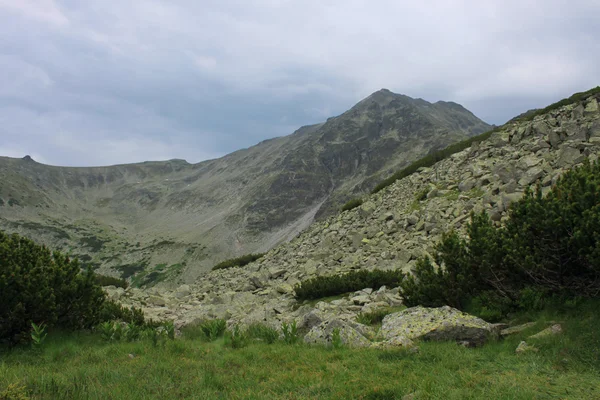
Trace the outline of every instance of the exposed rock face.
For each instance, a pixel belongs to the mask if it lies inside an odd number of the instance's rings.
[[[388,315],[384,318],[381,330],[382,335],[386,341],[396,342],[423,340],[467,342],[472,345],[481,345],[491,336],[495,333],[492,325],[479,318],[470,315],[453,308],[447,306],[438,308],[413,307],[400,312]]]
[[[493,135],[490,139],[399,181],[368,199],[365,207],[344,212],[312,225],[293,240],[271,250],[261,259],[242,268],[209,272],[189,287],[190,295],[178,298],[175,291],[144,291],[129,288],[120,299],[123,303],[144,307],[145,312],[155,318],[174,319],[179,326],[200,318],[219,317],[241,322],[263,321],[275,325],[294,319],[308,330],[328,320],[354,321],[357,314],[402,304],[397,289],[362,290],[339,300],[318,303],[314,306],[297,305],[288,289],[300,281],[321,275],[331,275],[355,269],[396,268],[410,271],[418,258],[430,252],[442,233],[450,229],[463,230],[471,211],[486,210],[498,224],[506,219],[509,205],[520,198],[532,174],[546,192],[565,170],[559,155],[576,148],[580,155],[596,160],[600,151],[600,143],[590,139],[600,136],[600,111],[588,105],[597,101],[595,96],[580,103],[585,110],[595,110],[578,117],[574,110],[576,105],[566,106],[526,122],[514,122]],[[160,295],[165,299],[166,307],[149,306],[149,295]],[[457,185],[467,180],[476,182],[471,189],[461,192]],[[578,130],[577,126],[586,127],[586,140],[572,133]],[[429,192],[421,202],[414,198],[425,189]],[[552,143],[552,131],[561,137],[560,143]]]
[[[371,342],[367,337],[373,337],[374,333],[371,329],[363,325],[353,322],[344,321],[337,319],[333,319],[321,323],[315,326],[305,335],[304,339],[305,343],[330,345],[332,343],[334,330],[338,330],[342,344],[351,347],[371,347]]]
[[[100,267],[100,272],[131,277],[139,284],[163,281],[189,282],[219,261],[233,256],[266,250],[295,236],[312,222],[315,216],[328,216],[348,199],[369,189],[385,175],[436,149],[486,130],[490,127],[458,104],[439,102],[435,104],[382,90],[368,97],[348,111],[321,124],[301,128],[292,135],[269,140],[218,159],[192,165],[182,160],[91,168],[65,168],[42,165],[29,158],[21,159],[0,158],[0,229],[21,233],[53,247],[70,249],[86,263]],[[366,215],[375,209],[364,206]],[[289,291],[289,287],[281,286],[280,291]]]

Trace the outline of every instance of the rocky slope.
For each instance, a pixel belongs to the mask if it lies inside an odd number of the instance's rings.
[[[354,322],[358,313],[403,304],[397,289],[382,288],[376,292],[368,288],[336,301],[300,304],[293,299],[293,286],[302,280],[320,275],[335,274],[353,269],[400,268],[409,272],[417,258],[429,252],[442,233],[448,230],[464,228],[471,211],[485,210],[498,225],[506,218],[507,207],[521,196],[526,187],[539,181],[547,191],[563,172],[587,159],[596,160],[600,154],[600,93],[583,100],[536,117],[531,121],[509,123],[486,140],[401,180],[369,198],[361,207],[335,215],[312,225],[296,238],[269,251],[265,257],[245,267],[208,272],[192,285],[184,285],[173,291],[108,288],[109,295],[125,304],[141,306],[149,317],[173,319],[179,327],[206,318],[225,318],[232,324],[259,321],[278,326],[284,321],[296,320],[306,330],[324,326],[327,321],[341,321],[346,337],[355,337],[357,345],[364,342],[361,337],[369,337],[369,332]]]
[[[98,267],[100,272],[132,279],[137,285],[162,281],[190,281],[219,261],[230,257],[257,251],[264,251],[294,236],[309,225],[316,215],[322,217],[329,215],[348,199],[371,188],[380,178],[434,149],[487,130],[489,126],[458,104],[445,102],[431,103],[382,90],[366,98],[344,114],[317,125],[303,127],[291,135],[266,141],[248,149],[238,151],[222,158],[193,165],[181,160],[90,168],[67,168],[42,165],[27,157],[23,159],[0,158],[0,229],[23,234],[48,245],[68,250],[85,262]]]

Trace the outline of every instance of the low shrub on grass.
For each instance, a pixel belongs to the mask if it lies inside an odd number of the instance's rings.
[[[224,335],[224,344],[234,349],[244,348],[247,344],[249,339],[246,331],[245,331],[236,324],[231,330],[227,330]]]
[[[125,289],[127,289],[129,285],[127,281],[123,279],[109,276],[101,275],[96,274],[95,279],[95,283],[100,286],[112,286],[119,287]]]
[[[182,332],[183,336],[192,339],[200,339],[211,342],[214,341],[223,336],[227,326],[225,320],[219,319],[214,319],[212,320],[207,320],[199,322],[195,324],[186,326],[187,327],[182,328]]]
[[[334,296],[367,288],[378,289],[383,286],[390,288],[396,287],[400,285],[403,276],[402,272],[397,270],[390,271],[376,270],[370,271],[365,270],[353,271],[339,275],[315,277],[302,282],[294,287],[295,297],[299,300],[307,300],[318,299],[330,296]]]
[[[290,324],[283,322],[282,324],[282,328],[283,340],[286,344],[293,345],[298,343],[300,337],[297,326],[296,321],[294,321]]]
[[[44,323],[50,328],[54,327],[70,330],[90,328],[98,322],[98,314],[105,299],[105,294],[99,286],[95,284],[95,276],[91,268],[83,271],[76,259],[71,259],[60,252],[50,250],[16,234],[9,235],[0,231],[0,341],[12,344],[31,341],[30,330],[32,321],[37,324]]]
[[[341,212],[351,210],[358,207],[363,204],[363,200],[360,198],[355,198],[350,200],[341,207]]]
[[[279,332],[274,328],[265,325],[260,323],[254,323],[249,325],[246,331],[249,338],[258,340],[268,344],[272,344],[279,339]]]
[[[226,260],[219,263],[213,266],[212,270],[224,269],[236,267],[242,267],[263,257],[267,253],[259,253],[255,254],[249,254],[239,257]]]
[[[382,323],[382,320],[388,315],[394,312],[397,312],[397,310],[390,308],[383,308],[377,309],[372,311],[358,314],[356,320],[358,322],[365,325],[376,325]]]

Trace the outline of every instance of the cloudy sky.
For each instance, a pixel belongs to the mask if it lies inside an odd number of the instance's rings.
[[[319,122],[341,113],[380,87],[430,101],[445,100],[458,101],[488,123],[499,124],[527,109],[543,106],[574,93],[600,84],[600,0],[431,0],[425,1],[375,0],[0,0],[0,156],[22,157],[28,153],[38,161],[54,165],[85,166],[180,158],[193,162],[214,158],[274,136],[289,134],[302,125]]]

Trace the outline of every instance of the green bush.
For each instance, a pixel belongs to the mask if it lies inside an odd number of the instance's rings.
[[[119,321],[140,326],[157,326],[157,323],[150,321],[146,321],[142,310],[134,307],[128,308],[111,300],[106,300],[100,309],[98,318],[100,322],[113,321]]]
[[[378,309],[369,312],[359,313],[357,316],[356,321],[362,324],[367,325],[374,325],[382,323],[383,319],[388,315],[395,311],[390,308],[382,308]]]
[[[201,339],[207,341],[214,341],[223,336],[226,330],[227,325],[225,320],[219,319],[215,319],[211,320],[205,320],[191,325],[185,326],[182,330],[182,334],[186,337],[190,339]]]
[[[77,260],[72,260],[58,251],[52,252],[44,246],[40,246],[28,239],[15,234],[10,235],[0,232],[0,322],[0,341],[11,343],[30,340],[29,333],[32,321],[37,324],[45,323],[49,328],[54,326],[66,329],[79,329],[93,327],[99,320],[99,312],[105,300],[105,295],[101,288],[95,284],[95,276],[91,269],[81,270]]]
[[[343,294],[367,288],[378,289],[384,285],[390,288],[399,286],[402,279],[402,273],[399,271],[385,271],[376,269],[372,271],[363,270],[353,271],[341,275],[325,276],[317,277],[301,282],[294,287],[296,300],[307,300],[316,299]]]
[[[363,204],[363,200],[360,198],[355,198],[350,200],[341,207],[341,212],[351,210],[358,207]]]
[[[242,267],[263,257],[267,253],[259,253],[257,254],[249,254],[239,257],[223,261],[215,265],[212,270],[224,269],[236,267]]]
[[[508,219],[503,227],[495,227],[485,213],[473,215],[467,230],[467,239],[462,239],[454,232],[447,233],[436,246],[434,253],[434,262],[443,268],[436,268],[430,258],[418,259],[414,274],[406,277],[401,286],[405,304],[409,306],[420,304],[428,306],[448,305],[462,309],[473,308],[474,312],[495,320],[513,308],[532,310],[544,308],[548,299],[564,302],[577,296],[597,297],[600,293],[600,161],[593,164],[589,162],[564,174],[547,195],[543,196],[539,186],[534,190],[527,190],[521,200],[511,205]]]
[[[125,289],[127,289],[129,285],[127,281],[123,279],[109,276],[101,275],[96,274],[95,279],[95,283],[100,286],[112,286],[119,287]]]

